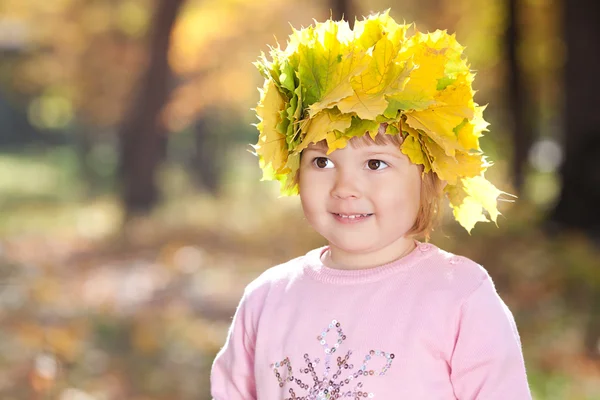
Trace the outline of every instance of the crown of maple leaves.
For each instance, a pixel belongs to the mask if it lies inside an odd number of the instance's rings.
[[[486,161],[479,145],[479,139],[488,126],[482,115],[484,108],[474,103],[472,85],[474,76],[463,56],[463,49],[454,36],[439,30],[432,33],[413,32],[412,36],[406,36],[412,25],[395,23],[388,10],[356,22],[353,31],[345,21],[328,20],[300,30],[293,29],[285,49],[270,47],[270,60],[263,54],[255,64],[265,79],[257,109],[259,138],[254,147],[263,171],[263,180],[279,180],[283,196],[298,194],[297,174],[301,153],[309,144],[325,140],[330,152],[345,147],[352,137],[368,134],[373,138],[380,133],[380,126],[385,126],[384,134],[403,136],[401,150],[413,163],[423,165],[423,173],[433,172],[447,184],[444,190],[449,199],[456,220],[469,232],[478,221],[489,221],[484,212],[495,222],[498,216],[497,199],[503,193],[485,179],[484,172],[491,164]]]

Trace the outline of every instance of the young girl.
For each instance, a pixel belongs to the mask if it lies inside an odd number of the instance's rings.
[[[439,212],[442,197],[447,195],[456,220],[470,231],[477,221],[496,220],[498,191],[483,175],[488,166],[477,143],[486,125],[481,110],[473,100],[472,75],[462,55],[463,48],[446,32],[408,34],[410,26],[397,24],[386,12],[357,22],[351,31],[346,23],[330,20],[292,33],[285,50],[272,48],[270,61],[264,55],[257,65],[266,80],[257,109],[260,135],[256,150],[266,179],[279,179],[283,194],[299,193],[306,219],[330,244],[268,270],[247,287],[237,310],[225,344],[212,364],[211,391],[214,400],[348,399],[531,400],[518,332],[512,314],[498,295],[486,270],[471,260],[444,251],[415,238],[429,236]]]

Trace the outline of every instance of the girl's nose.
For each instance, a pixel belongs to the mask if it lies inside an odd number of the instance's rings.
[[[358,198],[360,197],[360,191],[356,175],[348,171],[339,171],[336,175],[334,185],[331,192],[331,196],[335,198],[341,199]]]

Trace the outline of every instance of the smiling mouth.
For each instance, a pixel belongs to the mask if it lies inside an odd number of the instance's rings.
[[[370,213],[360,214],[348,214],[332,213],[336,216],[342,219],[354,220],[357,219],[365,218],[370,216],[374,214]]]

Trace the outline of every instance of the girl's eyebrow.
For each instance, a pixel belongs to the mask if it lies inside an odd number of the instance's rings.
[[[323,147],[323,148],[314,146],[316,147],[307,148],[302,152],[313,151],[321,153],[325,153],[327,152],[327,148]]]
[[[373,152],[369,152],[365,153],[365,155],[370,156],[382,155],[386,155],[391,156],[397,158],[402,158],[402,153],[398,154],[396,152],[386,151],[371,151]]]

